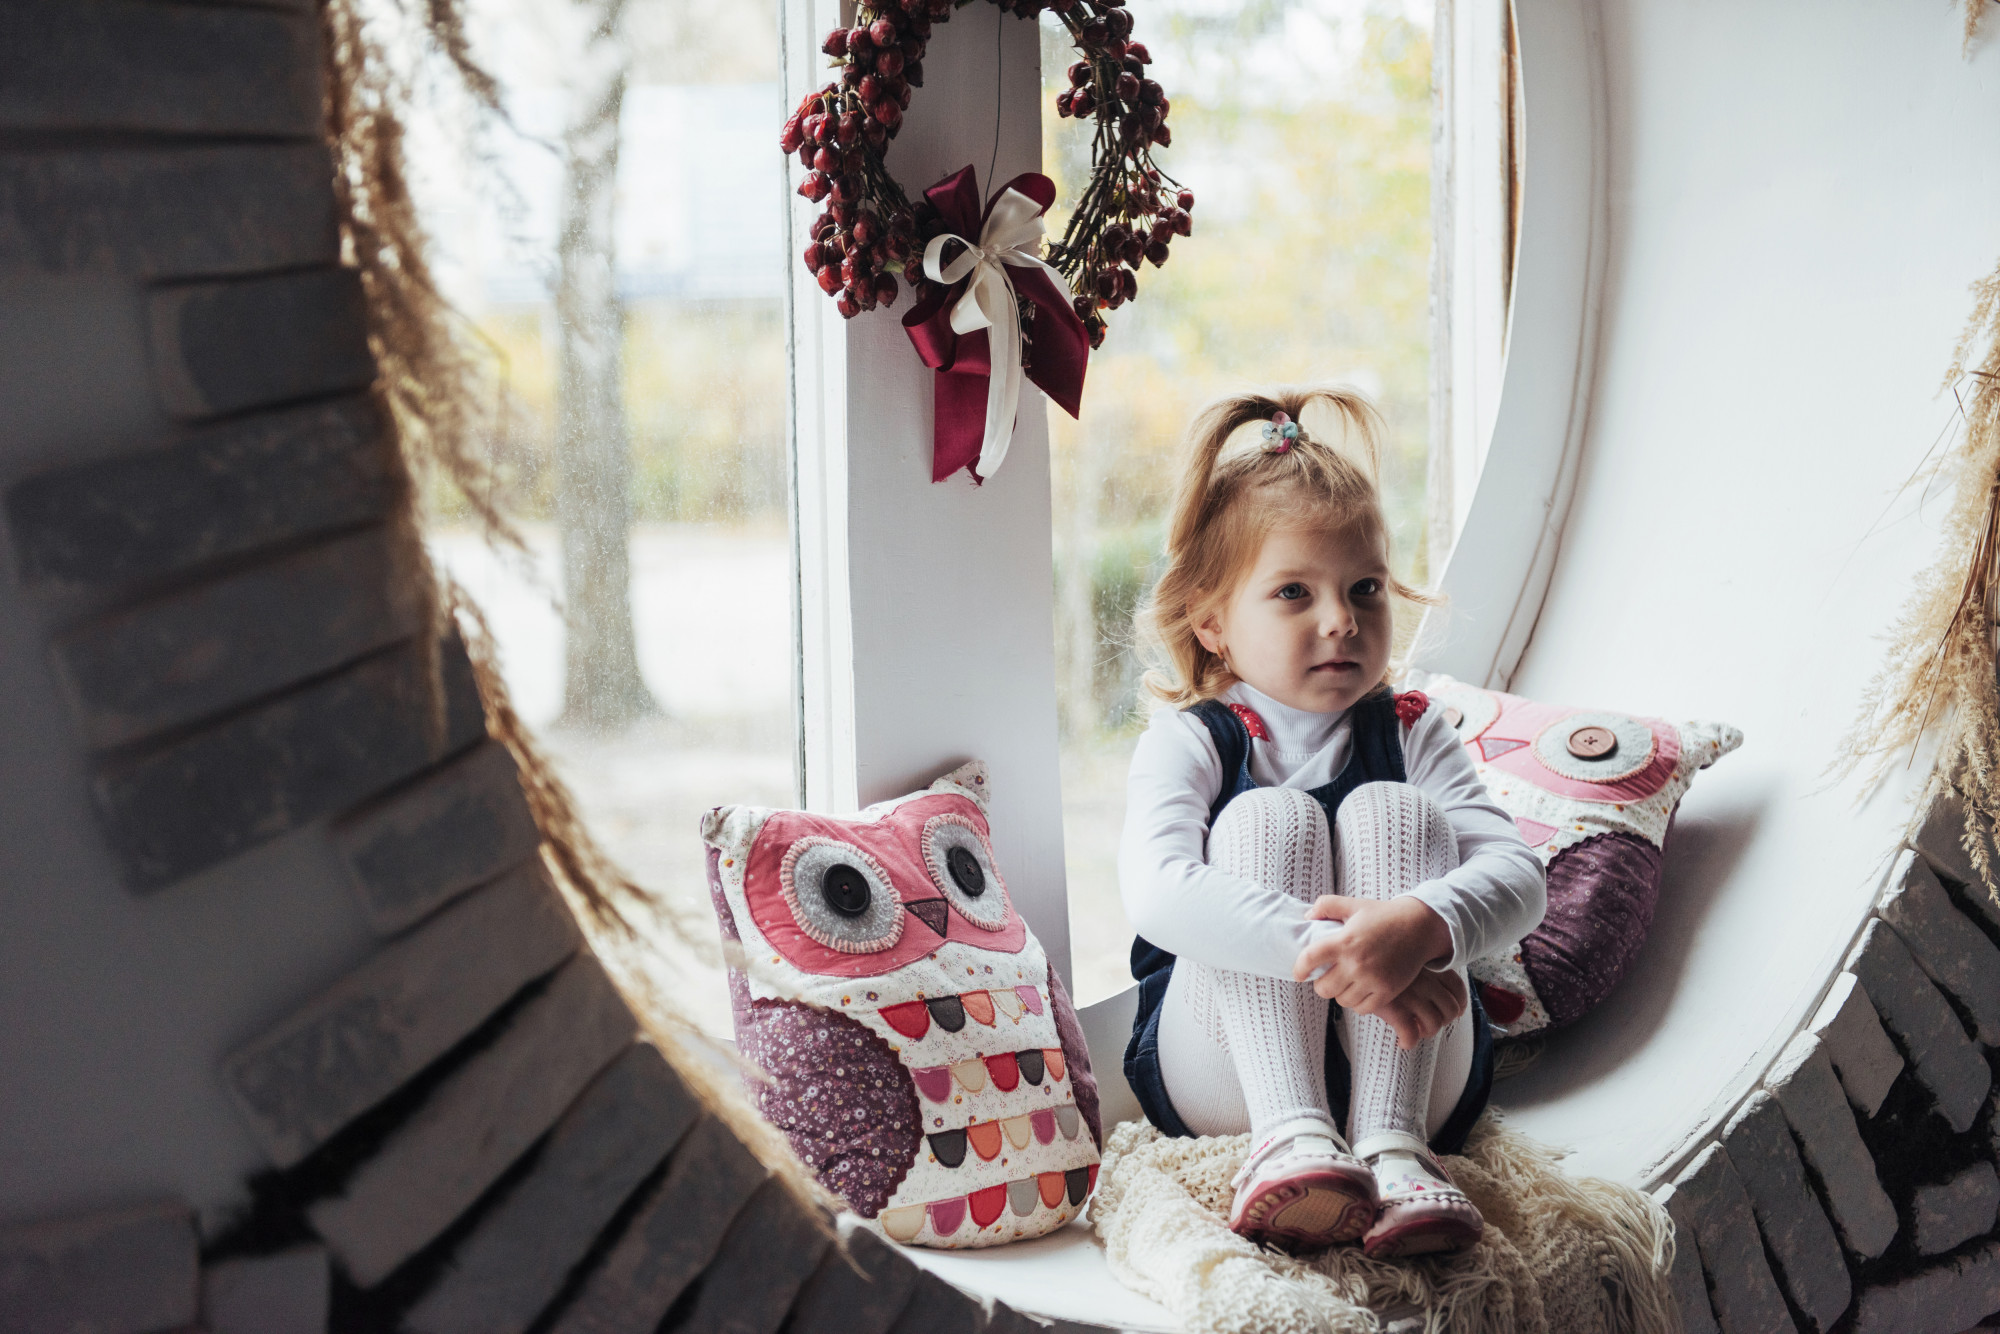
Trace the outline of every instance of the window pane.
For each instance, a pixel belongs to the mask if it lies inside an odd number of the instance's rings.
[[[1424,581],[1424,487],[1428,432],[1431,103],[1429,5],[1378,0],[1160,0],[1144,9],[1139,32],[1172,105],[1173,146],[1157,156],[1197,197],[1193,237],[1176,241],[1167,265],[1140,274],[1140,299],[1108,315],[1109,339],[1091,358],[1080,421],[1052,410],[1058,672],[1068,873],[1077,992],[1088,1001],[1125,987],[1131,931],[1119,902],[1115,864],[1129,754],[1148,713],[1130,615],[1155,575],[1181,434],[1202,403],[1233,390],[1283,384],[1345,382],[1373,397],[1389,424],[1382,484],[1397,571],[1414,583]],[[1053,232],[1090,172],[1088,132],[1051,114],[1045,119],[1045,160],[1060,189]],[[1075,55],[1060,27],[1044,19],[1044,92],[1060,91]]]
[[[445,497],[432,524],[433,551],[489,617],[514,701],[579,799],[586,822],[620,868],[682,915],[696,944],[684,948],[662,927],[644,947],[622,953],[671,988],[666,998],[709,1031],[727,1033],[729,1020],[698,828],[702,812],[722,801],[796,805],[792,561],[788,531],[782,162],[771,143],[781,112],[775,0],[714,6],[691,0],[470,0],[472,51],[499,79],[512,127],[450,95],[438,69],[436,114],[413,126],[412,158],[443,281],[503,371],[511,406],[492,450],[529,545],[525,555],[498,549]]]

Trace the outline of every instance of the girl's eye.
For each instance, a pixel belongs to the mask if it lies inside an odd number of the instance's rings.
[[[1302,584],[1293,583],[1285,586],[1279,590],[1277,595],[1282,599],[1290,601],[1302,599],[1308,596],[1308,591]]]
[[[1352,593],[1358,597],[1373,597],[1382,591],[1383,585],[1381,580],[1374,578],[1369,578],[1358,582],[1352,589]]]

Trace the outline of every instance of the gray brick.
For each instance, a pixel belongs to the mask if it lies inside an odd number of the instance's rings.
[[[891,1327],[891,1334],[982,1334],[987,1323],[987,1312],[979,1301],[927,1271],[920,1271],[912,1296],[895,1325]]]
[[[197,1307],[197,1240],[192,1212],[178,1204],[163,1203],[28,1224],[0,1231],[0,1328],[11,1334],[144,1334],[193,1322]]]
[[[1980,1160],[1945,1182],[1921,1187],[1913,1193],[1914,1238],[1919,1254],[1934,1255],[1949,1251],[1968,1240],[1992,1231],[2000,1204],[2000,1180],[1992,1163]]]
[[[259,415],[198,431],[179,441],[135,454],[63,468],[23,480],[5,498],[17,565],[27,583],[111,584],[175,574],[211,561],[386,517],[394,490],[386,467],[391,453],[375,408],[366,396]]]
[[[307,1245],[272,1255],[225,1260],[204,1268],[201,1281],[201,1326],[209,1334],[325,1334],[329,1314],[330,1274],[327,1251],[319,1245]]]
[[[1969,897],[1990,915],[2000,915],[1980,889],[1980,881],[1963,841],[1966,834],[1965,807],[1957,792],[1947,789],[1933,797],[1917,821],[1911,843],[1938,873],[1970,888]],[[1990,833],[1982,825],[1988,858],[1994,858],[1996,851]]]
[[[855,1228],[842,1235],[840,1247],[832,1248],[823,1256],[817,1269],[800,1291],[792,1309],[789,1334],[886,1334],[911,1298],[919,1271],[916,1265],[887,1242],[863,1228]]]
[[[312,1204],[308,1217],[343,1268],[360,1285],[371,1288],[444,1231],[556,1122],[595,1076],[635,1040],[638,1023],[595,957],[585,952],[566,963],[493,1042],[442,1083],[346,1185],[341,1195]]]
[[[1892,929],[1879,919],[1870,923],[1848,960],[1847,967],[1861,981],[1886,1026],[1897,1036],[1913,1064],[1916,1076],[1935,1094],[1939,1111],[1956,1132],[1968,1130],[1992,1085],[1990,1068],[1943,997],[1931,983]]]
[[[1975,1251],[1890,1284],[1863,1292],[1850,1334],[1958,1334],[2000,1308],[2000,1243],[1989,1243]]]
[[[555,1126],[529,1174],[500,1201],[458,1248],[444,1274],[402,1322],[414,1334],[517,1334],[532,1324],[617,1210],[693,1125],[700,1113],[698,1101],[656,1048],[638,1043],[599,1076]]]
[[[117,0],[12,0],[0,9],[0,129],[48,131],[110,130],[199,135],[313,138],[321,133],[321,66],[317,25],[310,16]]]
[[[1802,1034],[1787,1047],[1766,1075],[1766,1085],[1776,1097],[1799,1142],[1804,1160],[1819,1176],[1830,1215],[1848,1251],[1866,1260],[1880,1256],[1897,1234],[1898,1222],[1829,1060],[1818,1039]]]
[[[385,531],[377,529],[335,540],[280,560],[130,607],[66,631],[51,646],[60,679],[94,749],[114,747],[212,717],[342,666],[417,633],[424,612],[408,593],[410,581],[397,573]]]
[[[410,935],[393,943],[271,1030],[225,1060],[225,1079],[257,1143],[276,1166],[290,1167],[472,1032],[527,983],[551,971],[576,950],[582,939],[573,917],[535,862],[456,904]]]
[[[1767,1091],[1754,1092],[1725,1128],[1721,1142],[1748,1196],[1760,1231],[1777,1263],[1777,1278],[1794,1302],[1823,1332],[1847,1309],[1852,1295],[1851,1283],[1837,1237],[1808,1182],[1781,1108]]]
[[[730,1225],[770,1174],[720,1121],[705,1115],[677,1148],[664,1177],[639,1206],[622,1233],[553,1325],[553,1334],[651,1334],[675,1300],[715,1256]]]
[[[93,777],[92,795],[108,839],[136,890],[162,886],[325,816],[349,808],[485,736],[483,712],[463,647],[455,638],[442,646],[447,725],[442,747],[430,735],[431,677],[415,642],[394,648],[310,685],[159,746],[104,762]]]
[[[151,278],[212,276],[337,263],[339,255],[331,157],[320,144],[246,144],[223,147],[131,148],[66,151],[24,150],[0,152],[0,272],[105,273]]]
[[[176,419],[193,420],[365,387],[373,381],[376,367],[367,344],[367,315],[358,273],[348,268],[323,268],[263,277],[171,285],[155,289],[149,298],[149,321],[155,386],[164,410]]]
[[[490,740],[340,821],[334,837],[349,867],[369,923],[379,932],[394,933],[414,923],[457,895],[535,855],[541,838],[524,794],[515,761],[504,745]]]
[[[1928,976],[1958,999],[1975,1021],[1979,1041],[1990,1046],[2000,1045],[2000,949],[1952,903],[1930,867],[1915,851],[1905,850],[1898,858],[1887,890],[1876,911],[1891,925]]]
[[[1819,1038],[1837,1073],[1850,1103],[1862,1117],[1874,1117],[1905,1063],[1885,1032],[1866,991],[1851,972],[1838,974],[1826,999],[1806,1030]]]
[[[831,1220],[808,1208],[779,1178],[768,1179],[730,1227],[714,1260],[708,1266],[700,1289],[685,1319],[677,1327],[677,1334],[775,1334],[798,1292],[831,1246]]]
[[[1722,1144],[1712,1144],[1673,1182],[1677,1195],[1684,1200],[1703,1264],[1709,1279],[1715,1316],[1723,1334],[1766,1334],[1789,1327],[1791,1319],[1766,1260],[1749,1198]]]
[[[1693,1211],[1686,1198],[1672,1185],[1665,1185],[1655,1192],[1655,1198],[1668,1213],[1675,1229],[1675,1254],[1669,1281],[1678,1311],[1683,1334],[1719,1334],[1694,1234]]]

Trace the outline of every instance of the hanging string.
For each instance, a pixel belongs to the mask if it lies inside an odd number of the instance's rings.
[[[1002,66],[1004,52],[1005,16],[996,12],[996,73],[995,126],[992,153],[989,160],[989,168],[985,181],[987,190],[990,195],[994,188],[994,172],[997,165],[997,153],[1000,135],[1002,104]]]

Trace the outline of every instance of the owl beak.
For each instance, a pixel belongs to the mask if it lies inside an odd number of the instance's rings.
[[[910,913],[940,937],[945,937],[948,920],[948,903],[943,897],[908,902],[904,905]]]

